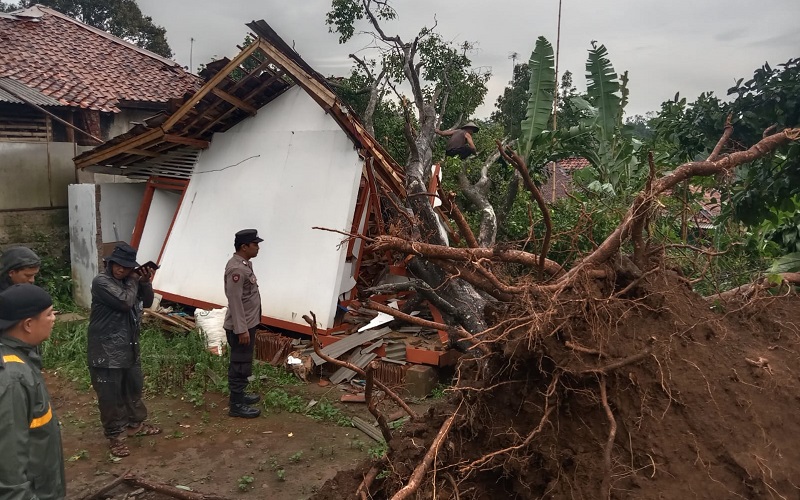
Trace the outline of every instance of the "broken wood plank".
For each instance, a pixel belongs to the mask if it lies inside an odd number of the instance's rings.
[[[366,343],[373,341],[390,332],[390,328],[383,328],[378,330],[370,330],[363,332],[349,335],[336,342],[329,345],[321,351],[326,355],[337,359],[341,356],[354,348]],[[314,353],[312,357],[314,364],[318,366],[325,362],[322,358]]]
[[[381,433],[375,426],[360,418],[355,416],[351,418],[353,426],[365,433],[369,437],[380,443],[384,441],[383,437]]]

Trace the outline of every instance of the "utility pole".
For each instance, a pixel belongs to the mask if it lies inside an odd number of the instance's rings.
[[[559,91],[559,65],[560,43],[561,20],[562,4],[562,0],[559,0],[557,27],[557,41],[555,59],[555,88],[553,104],[553,131],[556,131],[557,125],[557,115]],[[551,201],[555,203],[556,189],[556,172],[558,165],[558,161],[554,160],[551,180],[552,186],[552,194]]]
[[[190,39],[190,56],[189,73],[190,73],[194,74],[193,59],[193,44],[195,39],[192,36]]]
[[[508,57],[512,62],[512,74],[511,79],[508,83],[513,86],[514,81],[514,77],[516,65],[516,61],[519,56],[520,55],[516,52],[511,52]]]

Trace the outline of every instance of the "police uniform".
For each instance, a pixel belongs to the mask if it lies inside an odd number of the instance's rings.
[[[20,284],[11,287],[0,295],[0,386],[0,448],[4,456],[0,460],[0,499],[21,499],[60,500],[66,498],[66,485],[60,428],[41,372],[42,362],[35,346],[7,333],[20,320],[40,314],[52,305],[52,300],[44,290],[31,284]]]
[[[224,283],[225,293],[228,300],[228,307],[223,325],[226,332],[227,340],[230,347],[230,362],[228,374],[231,404],[241,404],[250,402],[245,399],[245,389],[252,371],[252,365],[256,327],[260,324],[261,312],[261,300],[257,279],[253,271],[251,262],[239,255],[234,254],[227,263],[224,275]],[[237,250],[241,244],[264,241],[256,235],[256,230],[242,230],[235,235]],[[248,332],[251,340],[246,346],[239,343],[238,334]]]

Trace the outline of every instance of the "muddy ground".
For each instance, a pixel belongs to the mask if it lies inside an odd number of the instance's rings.
[[[226,414],[227,398],[220,394],[206,394],[204,406],[198,407],[177,398],[151,395],[146,400],[152,422],[164,428],[162,435],[129,439],[131,456],[115,460],[107,453],[107,442],[103,437],[93,390],[78,389],[74,384],[48,372],[47,381],[61,423],[68,484],[68,499],[78,499],[112,481],[115,477],[128,471],[151,481],[184,486],[203,493],[235,498],[303,499],[310,496],[339,471],[351,468],[368,458],[377,443],[356,429],[343,427],[327,421],[317,421],[302,414],[267,411],[259,418],[250,420],[229,418]],[[337,388],[323,387],[311,382],[286,389],[308,400],[337,400],[342,392]],[[365,405],[335,404],[344,414],[368,417]],[[120,500],[135,489],[121,486],[108,495]],[[161,500],[169,497],[147,493],[134,497],[140,499]]]

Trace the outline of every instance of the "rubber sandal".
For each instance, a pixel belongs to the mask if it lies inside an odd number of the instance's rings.
[[[158,427],[146,423],[142,423],[137,427],[128,430],[128,436],[133,437],[150,436],[155,435],[162,433],[162,429]]]
[[[109,441],[109,450],[111,455],[121,458],[126,457],[130,455],[130,451],[125,443],[123,438],[111,438]]]

